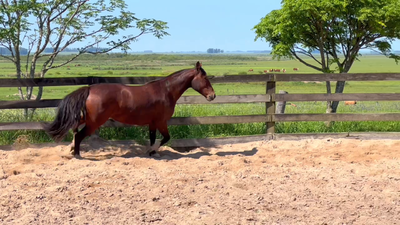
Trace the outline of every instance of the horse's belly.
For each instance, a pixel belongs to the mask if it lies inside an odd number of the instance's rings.
[[[150,124],[152,120],[144,118],[136,118],[130,117],[132,118],[125,118],[121,121],[119,121],[117,118],[116,120],[120,122],[127,124],[133,125],[137,125],[141,126]]]
[[[119,122],[132,125],[138,125],[140,126],[147,125],[153,122],[163,119],[164,115],[154,110],[136,110],[128,113],[120,114],[118,113],[112,116],[111,118]]]

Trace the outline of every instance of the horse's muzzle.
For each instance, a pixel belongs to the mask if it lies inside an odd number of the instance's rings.
[[[206,99],[209,101],[211,101],[215,99],[216,98],[216,94],[214,92],[213,94],[207,95]]]

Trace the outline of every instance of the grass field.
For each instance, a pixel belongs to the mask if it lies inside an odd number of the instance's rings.
[[[298,73],[315,73],[317,72],[293,60],[275,61],[268,55],[175,55],[148,54],[138,55],[127,55],[113,54],[108,56],[85,56],[67,66],[47,72],[46,77],[127,76],[165,76],[175,71],[193,66],[196,61],[202,61],[203,67],[209,75],[261,74],[265,70],[274,68],[281,69],[285,68],[288,72],[293,73],[292,68],[299,68]],[[400,131],[400,122],[370,122],[338,122],[328,129],[323,122],[308,122],[280,123],[277,127],[277,133],[300,133],[382,131]],[[261,134],[265,132],[264,123],[255,123],[253,124],[201,125],[183,126],[171,126],[170,131],[173,139],[186,138],[218,137],[225,136]],[[204,116],[265,114],[265,104],[219,104],[217,105],[178,105],[174,116]],[[380,56],[367,55],[362,57],[353,66],[351,73],[388,73],[399,72],[400,66],[396,65],[394,61]],[[400,81],[358,82],[349,81],[345,88],[345,93],[399,93]],[[339,112],[356,113],[399,112],[400,102],[360,102],[354,106],[345,106],[340,103]],[[232,84],[213,84],[217,95],[265,94],[265,84],[250,83],[236,83]],[[107,139],[147,139],[147,128],[134,127],[132,128],[107,128],[101,130],[100,135]],[[277,84],[277,90],[284,90],[290,93],[326,93],[325,83],[282,82]],[[2,132],[0,139],[0,144],[11,144],[19,135],[26,135],[31,142],[42,142],[51,141],[43,132],[25,131]],[[325,113],[325,102],[298,102],[296,108],[287,106],[287,113]],[[44,87],[43,99],[49,99],[62,98],[77,88],[77,86],[67,86],[63,87]],[[22,110],[0,110],[0,122],[9,122],[24,121]],[[0,78],[10,78],[15,77],[13,64],[3,60],[0,64]],[[39,121],[48,121],[54,118],[54,109],[39,109],[32,120]],[[17,88],[0,88],[0,100],[18,100]],[[199,95],[193,90],[188,90],[184,95]],[[252,68],[255,72],[247,72]],[[67,138],[71,140],[71,135]]]

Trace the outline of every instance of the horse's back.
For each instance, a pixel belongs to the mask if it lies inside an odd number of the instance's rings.
[[[153,106],[155,103],[165,101],[165,95],[161,95],[159,92],[160,87],[153,83],[153,84],[138,86],[129,86],[122,84],[101,84],[91,85],[90,96],[97,99],[112,105],[116,104],[122,108],[127,107],[140,107]]]
[[[93,85],[88,99],[87,106],[93,110],[91,111],[99,112],[106,117],[110,117],[122,123],[142,125],[148,124],[156,119],[160,119],[161,115],[160,112],[167,113],[163,115],[173,116],[173,109],[169,110],[167,97],[164,95],[160,95],[159,91],[160,87],[159,88],[155,82],[148,85],[136,86],[129,86],[121,84],[99,84]]]

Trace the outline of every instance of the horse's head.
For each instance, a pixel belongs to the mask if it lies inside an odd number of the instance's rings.
[[[209,101],[211,101],[215,99],[216,95],[212,86],[207,76],[207,75],[200,62],[196,62],[196,72],[197,72],[193,79],[191,83],[191,87],[202,95]]]

